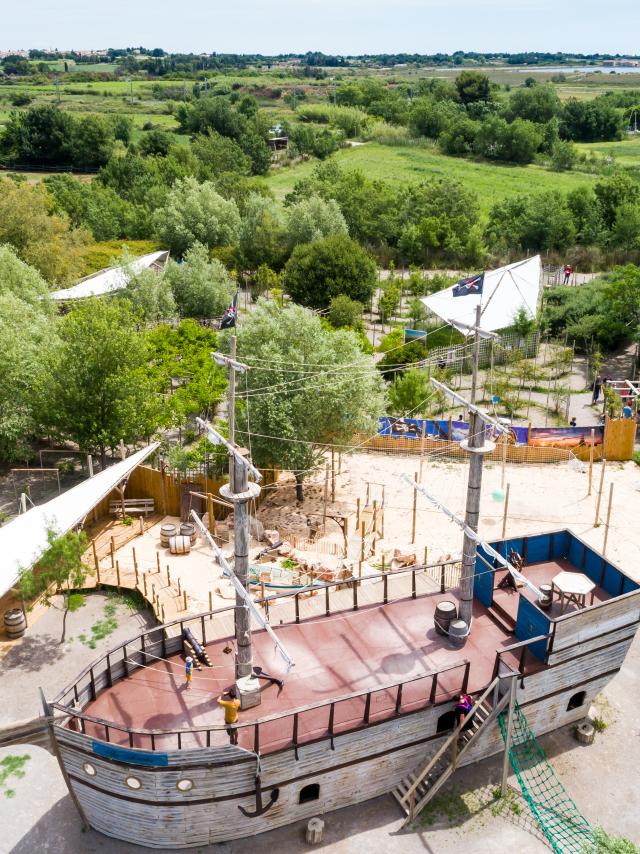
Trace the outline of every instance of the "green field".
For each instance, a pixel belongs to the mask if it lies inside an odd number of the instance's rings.
[[[423,146],[389,147],[374,143],[368,143],[340,150],[332,157],[344,168],[360,169],[371,179],[404,182],[418,182],[433,178],[447,177],[459,180],[467,187],[477,192],[484,213],[497,201],[510,195],[548,190],[568,191],[584,183],[592,183],[597,179],[592,175],[578,172],[556,173],[536,165],[514,166],[477,162],[443,155],[434,148]],[[318,161],[307,161],[297,165],[276,170],[266,181],[280,200],[292,190],[295,182],[311,174]]]
[[[603,157],[610,156],[614,158],[614,162],[621,166],[640,168],[640,133],[628,136],[625,140],[617,142],[607,142],[584,144],[578,144],[579,150],[584,153],[590,153],[594,152]]]

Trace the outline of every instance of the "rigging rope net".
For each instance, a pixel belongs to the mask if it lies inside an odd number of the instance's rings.
[[[597,851],[593,830],[565,789],[547,760],[544,753],[519,706],[516,704],[514,711],[512,737],[509,757],[525,799],[540,828],[557,854],[590,854]],[[508,712],[503,710],[498,719],[503,738],[506,744]]]

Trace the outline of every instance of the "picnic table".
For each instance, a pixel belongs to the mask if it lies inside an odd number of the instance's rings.
[[[561,614],[565,613],[567,607],[571,604],[575,604],[578,609],[586,608],[586,598],[589,593],[591,594],[590,604],[593,604],[595,587],[597,585],[586,575],[578,572],[562,571],[552,579],[552,589],[557,591],[560,599],[561,609]]]

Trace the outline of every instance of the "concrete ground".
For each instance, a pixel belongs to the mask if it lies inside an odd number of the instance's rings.
[[[456,773],[452,782],[412,827],[401,830],[402,819],[398,806],[390,795],[327,814],[323,843],[315,848],[328,854],[456,854],[462,849],[468,854],[483,854],[499,850],[530,854],[543,854],[550,849],[521,797],[515,794],[505,803],[495,802],[493,791],[501,779],[501,757],[492,758]],[[633,646],[620,673],[600,696],[595,711],[608,725],[591,747],[578,745],[569,726],[540,740],[562,783],[590,822],[640,844],[640,789],[637,785],[637,770],[640,759],[640,637]],[[10,777],[0,789],[0,851],[10,854],[142,854],[146,849],[112,840],[89,829],[84,832],[53,755],[41,748],[27,745],[0,749],[0,761],[8,755],[29,757],[24,766],[24,778]],[[202,854],[251,854],[274,851],[296,854],[312,849],[304,840],[304,821],[256,837],[197,849]],[[14,797],[6,797],[7,788],[15,792]],[[512,774],[509,784],[518,786]]]
[[[48,700],[62,688],[73,680],[89,663],[120,643],[138,634],[154,624],[150,611],[141,613],[130,608],[122,599],[98,591],[86,596],[84,605],[77,610],[68,614],[66,640],[64,644],[60,643],[62,623],[61,597],[55,597],[54,602],[57,607],[51,607],[28,629],[27,633],[0,658],[0,725],[30,719],[41,714],[42,710],[38,688],[42,688]],[[79,638],[82,633],[89,640],[92,636],[92,627],[105,620],[105,604],[118,601],[115,616],[117,625],[112,633],[96,642],[94,650]],[[0,852],[4,849],[0,840]]]

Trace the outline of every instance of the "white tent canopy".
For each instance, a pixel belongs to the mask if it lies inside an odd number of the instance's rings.
[[[16,582],[22,569],[31,567],[44,553],[48,547],[47,533],[52,527],[61,535],[81,524],[93,508],[104,498],[158,447],[158,443],[153,443],[42,505],[33,508],[0,527],[0,553],[2,557],[0,564],[0,595],[6,593]]]
[[[126,267],[112,267],[87,277],[73,287],[50,292],[50,298],[55,301],[63,301],[81,299],[96,296],[102,296],[127,287],[128,273],[136,273],[153,267],[162,269],[168,260],[169,251],[163,250],[144,255],[135,259]]]
[[[481,306],[481,318],[480,325],[483,330],[494,331],[511,325],[517,312],[523,307],[530,318],[536,317],[541,277],[541,265],[540,256],[535,257],[483,273],[480,293],[477,285],[470,287],[467,293],[460,295],[453,295],[458,286],[454,286],[422,298],[422,302],[434,313],[465,335],[472,334],[468,327],[475,325],[476,309],[479,302]]]

